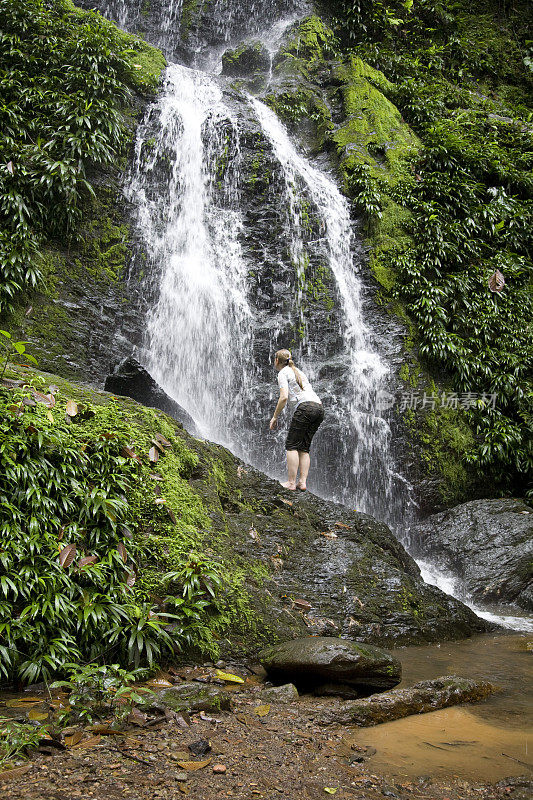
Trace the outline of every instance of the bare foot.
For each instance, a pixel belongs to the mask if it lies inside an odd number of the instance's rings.
[[[279,482],[282,487],[291,491],[295,491],[296,489],[296,485],[295,483],[291,483],[288,481],[284,482]]]
[[[301,491],[306,491],[306,485],[299,482],[296,488]]]

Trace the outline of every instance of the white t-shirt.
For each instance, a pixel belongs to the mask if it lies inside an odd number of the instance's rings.
[[[321,403],[320,399],[313,390],[307,377],[299,370],[302,380],[303,390],[296,380],[294,372],[291,367],[287,366],[278,372],[278,384],[280,388],[284,388],[288,390],[289,403],[296,403],[296,409],[302,402],[310,402]]]

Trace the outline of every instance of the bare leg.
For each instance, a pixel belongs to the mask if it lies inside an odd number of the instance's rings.
[[[298,451],[299,463],[300,478],[298,482],[298,488],[302,490],[306,490],[306,482],[310,467],[310,456],[308,452]]]
[[[288,480],[281,485],[290,490],[296,490],[296,479],[299,463],[299,453],[295,450],[286,450],[288,476]]]

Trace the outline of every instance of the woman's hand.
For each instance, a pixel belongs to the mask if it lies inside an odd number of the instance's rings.
[[[276,417],[272,417],[269,424],[269,429],[272,431],[276,429],[278,421]]]

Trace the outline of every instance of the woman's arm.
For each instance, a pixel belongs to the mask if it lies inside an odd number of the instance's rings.
[[[272,418],[269,425],[270,430],[274,430],[277,426],[277,420],[279,416],[285,407],[288,399],[288,390],[283,386],[280,390],[280,396]]]

